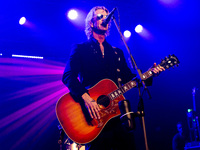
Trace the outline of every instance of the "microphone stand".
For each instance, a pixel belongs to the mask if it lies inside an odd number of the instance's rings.
[[[197,88],[194,87],[192,90],[193,98],[193,111],[194,109],[193,113],[194,111],[194,116],[193,117],[195,118],[193,118],[195,121],[195,123],[192,123],[196,125],[193,125],[194,131],[195,141],[199,141],[200,139],[200,135],[199,124],[196,108],[196,102],[195,97]]]
[[[60,134],[59,138],[58,143],[60,146],[60,150],[62,150],[63,145],[64,133],[63,129],[62,129],[61,125],[58,125],[58,128],[60,132]]]
[[[141,79],[143,79],[141,71],[137,66],[137,65],[131,53],[130,54],[130,50],[122,34],[118,25],[114,16],[113,14],[112,19],[113,20],[118,31],[122,40],[123,41],[126,48],[131,59],[132,67],[133,65],[135,70],[136,70],[141,83],[142,83],[143,86],[145,91],[147,91],[148,94],[150,99],[151,99],[151,96],[149,91],[145,84],[145,82]],[[146,150],[149,150],[147,141],[146,130],[145,126],[144,113],[144,105],[142,96],[141,91],[138,83],[139,97],[139,101],[137,114],[133,116],[141,117],[142,121],[142,123],[144,135],[145,144]]]

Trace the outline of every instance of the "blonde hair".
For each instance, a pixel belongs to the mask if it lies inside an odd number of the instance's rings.
[[[92,28],[90,24],[93,23],[93,18],[95,15],[95,11],[99,9],[101,9],[107,12],[108,13],[109,13],[108,9],[103,6],[96,6],[92,8],[88,14],[85,20],[85,33],[88,39],[90,39],[92,36],[92,32],[93,32]],[[109,30],[106,30],[108,31],[104,34],[107,36],[109,35]],[[109,22],[109,27],[110,29],[110,25],[111,25]]]

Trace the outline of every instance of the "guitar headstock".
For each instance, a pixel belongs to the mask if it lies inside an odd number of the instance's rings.
[[[169,55],[167,58],[167,56],[163,59],[162,60],[160,64],[158,64],[166,69],[168,69],[172,67],[172,69],[175,65],[177,67],[178,66],[180,62],[177,57],[173,54],[174,55]]]

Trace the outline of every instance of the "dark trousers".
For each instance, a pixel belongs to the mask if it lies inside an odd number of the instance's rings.
[[[122,124],[119,117],[117,117],[112,119],[106,124],[106,125],[103,130],[95,140],[94,140],[90,143],[86,144],[86,150],[135,150],[135,148],[133,132],[128,131]]]

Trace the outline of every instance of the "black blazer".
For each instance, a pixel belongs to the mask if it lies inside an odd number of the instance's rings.
[[[116,83],[118,86],[118,78],[122,79],[121,80],[121,84],[123,84],[129,81],[137,75],[133,74],[127,65],[122,49],[114,48],[106,41],[103,42],[105,56],[103,59],[102,55],[98,41],[93,38],[91,38],[91,39],[84,43],[75,45],[72,49],[72,51],[64,72],[62,81],[69,89],[72,95],[78,97],[87,92],[87,89],[93,86],[101,80],[106,78],[110,79]]]

